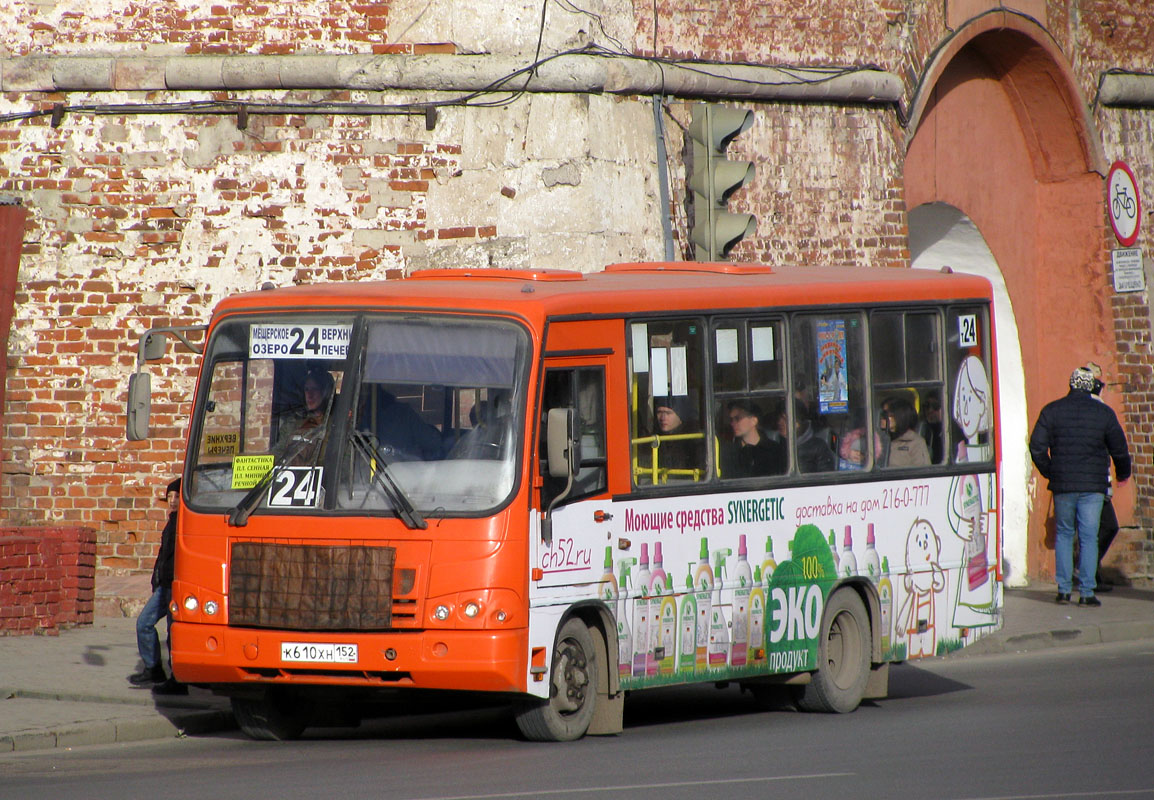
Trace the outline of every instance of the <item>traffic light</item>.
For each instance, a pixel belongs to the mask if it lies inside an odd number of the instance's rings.
[[[752,111],[731,107],[698,103],[693,106],[689,134],[693,142],[693,163],[689,184],[694,194],[695,221],[691,231],[691,239],[696,246],[696,259],[712,261],[725,258],[738,241],[756,230],[756,218],[749,214],[736,214],[726,211],[726,204],[731,194],[751,182],[755,171],[752,162],[726,160],[725,152],[730,142],[753,125],[754,115]]]

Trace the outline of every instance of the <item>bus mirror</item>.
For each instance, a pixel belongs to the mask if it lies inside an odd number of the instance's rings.
[[[126,438],[130,441],[140,441],[149,438],[149,423],[151,399],[151,385],[150,374],[143,372],[137,372],[130,377],[128,391],[126,429]]]
[[[576,452],[577,444],[575,433],[575,414],[570,407],[549,409],[547,423],[548,468],[550,477],[563,478],[570,476],[579,460]]]
[[[145,334],[143,342],[143,356],[145,361],[154,361],[163,358],[166,352],[167,338],[165,334],[157,331],[151,331]]]

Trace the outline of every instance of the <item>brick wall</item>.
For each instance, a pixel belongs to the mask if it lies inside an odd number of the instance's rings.
[[[389,278],[428,266],[588,268],[611,261],[662,257],[650,99],[558,94],[511,96],[507,106],[444,110],[434,131],[420,118],[323,113],[251,115],[242,131],[232,115],[181,113],[67,114],[55,128],[47,117],[0,123],[0,194],[18,197],[29,212],[10,340],[0,482],[0,518],[8,524],[94,528],[100,574],[119,577],[151,569],[166,513],[157,496],[179,469],[196,361],[185,353],[150,368],[154,389],[152,440],[125,443],[123,398],[139,334],[150,327],[199,324],[221,297],[263,284]],[[1014,2],[877,0],[657,1],[641,0],[588,4],[594,16],[547,4],[544,53],[590,42],[639,54],[785,65],[874,65],[897,74],[907,87],[903,109],[816,103],[754,105],[757,124],[733,144],[733,155],[757,162],[757,179],[731,201],[732,209],[756,214],[759,233],[738,246],[735,259],[896,267],[906,262],[906,210],[902,189],[906,136],[902,118],[936,49],[953,33],[957,8],[1015,7]],[[541,0],[487,0],[430,5],[424,0],[354,3],[337,0],[282,0],[209,4],[92,0],[82,5],[10,0],[0,16],[0,54],[18,56],[453,52],[534,53],[542,9]],[[1154,15],[1133,14],[1129,0],[1030,0],[1019,4],[1042,22],[1066,55],[1088,101],[1105,68],[1147,69]],[[55,104],[172,103],[209,100],[390,103],[422,99],[415,93],[320,90],[20,93],[0,94],[0,114]],[[1145,294],[1113,299],[1114,327],[1126,389],[1127,424],[1140,464],[1154,464],[1149,306]],[[1147,197],[1154,197],[1152,112],[1094,108],[1108,158],[1128,158]],[[668,98],[671,185],[678,250],[684,252],[690,211],[683,160],[689,101]],[[1135,480],[1143,510],[1154,497],[1154,475],[1142,470]],[[1154,574],[1154,545],[1142,534],[1145,574]]]
[[[73,527],[51,528],[47,527],[27,528],[1,527],[0,532],[0,635],[13,635],[34,633],[56,635],[61,629],[93,622],[94,582],[96,560],[95,531],[89,528]]]

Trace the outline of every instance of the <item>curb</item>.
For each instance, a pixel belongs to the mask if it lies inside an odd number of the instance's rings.
[[[964,649],[947,654],[947,658],[965,658],[985,655],[1021,653],[1048,649],[1149,639],[1154,639],[1154,621],[1118,621],[1032,633],[1007,636],[992,636],[978,641]]]
[[[21,731],[0,734],[0,754],[95,745],[159,740],[235,730],[237,725],[230,711],[196,708],[182,708],[175,704],[167,704],[157,709],[156,713],[120,719],[62,723],[52,728]],[[36,692],[0,690],[0,695],[6,698],[60,702],[102,703],[113,707],[128,708],[149,704],[77,694],[73,695]]]

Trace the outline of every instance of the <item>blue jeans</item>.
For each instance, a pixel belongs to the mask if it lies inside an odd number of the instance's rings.
[[[161,666],[161,651],[156,626],[162,617],[167,617],[171,593],[171,587],[162,587],[155,589],[138,616],[136,622],[137,643],[140,656],[146,668],[151,669]],[[172,621],[168,621],[169,629]]]
[[[1056,526],[1055,555],[1055,571],[1057,586],[1060,593],[1070,593],[1072,588],[1073,556],[1073,542],[1077,534],[1080,550],[1078,570],[1080,595],[1084,597],[1093,596],[1096,584],[1098,545],[1097,536],[1105,494],[1089,492],[1068,492],[1053,494]]]

